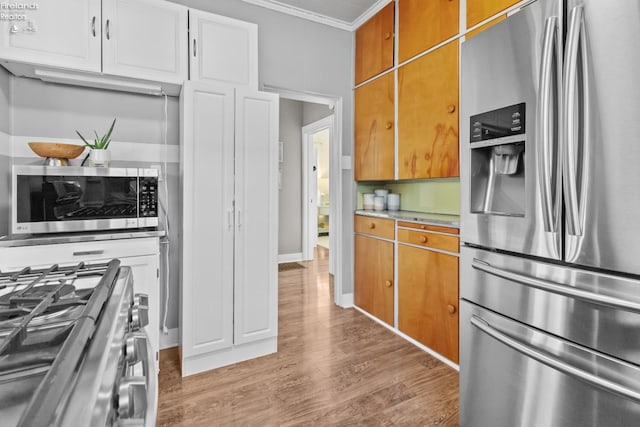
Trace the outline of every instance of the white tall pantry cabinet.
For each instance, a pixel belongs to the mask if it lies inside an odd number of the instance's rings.
[[[181,356],[183,376],[272,353],[277,351],[277,173],[278,100],[276,95],[220,84],[185,82],[180,100],[182,147],[181,174],[182,178],[183,212],[181,321]]]

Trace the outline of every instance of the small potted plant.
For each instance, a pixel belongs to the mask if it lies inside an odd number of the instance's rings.
[[[108,167],[111,159],[110,152],[107,150],[111,140],[110,138],[116,122],[115,117],[113,122],[107,133],[100,137],[95,130],[95,138],[93,143],[88,142],[76,129],[77,134],[81,138],[85,145],[91,149],[89,157],[89,166],[96,167]]]

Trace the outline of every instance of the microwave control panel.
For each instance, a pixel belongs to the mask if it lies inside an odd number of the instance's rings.
[[[139,197],[139,215],[141,218],[146,217],[158,217],[158,177],[140,177],[139,188],[140,188]]]
[[[470,117],[470,142],[472,143],[510,136],[524,134],[525,132],[525,103],[521,103],[482,113]]]

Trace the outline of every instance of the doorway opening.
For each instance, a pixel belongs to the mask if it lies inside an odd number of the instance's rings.
[[[303,162],[302,166],[303,184],[303,259],[308,260],[313,260],[315,256],[322,255],[331,248],[331,193],[330,148],[333,137],[333,114],[322,119],[302,127],[302,146]]]
[[[335,304],[345,306],[342,293],[342,267],[340,263],[342,249],[342,181],[341,177],[343,105],[342,98],[288,90],[264,85],[263,89],[280,94],[280,132],[279,251],[278,261],[282,271],[287,265],[320,258],[328,259],[328,272]],[[310,179],[307,169],[315,173]],[[314,187],[308,187],[315,178]]]

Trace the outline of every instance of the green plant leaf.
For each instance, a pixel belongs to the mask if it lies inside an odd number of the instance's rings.
[[[85,145],[91,148],[95,148],[94,145],[94,144],[89,143],[76,129],[76,132],[80,138],[81,138]]]
[[[113,121],[111,126],[107,133],[104,135],[101,141],[102,144],[105,150],[107,148],[110,142],[110,137],[116,123],[116,118],[114,118],[114,121]]]

